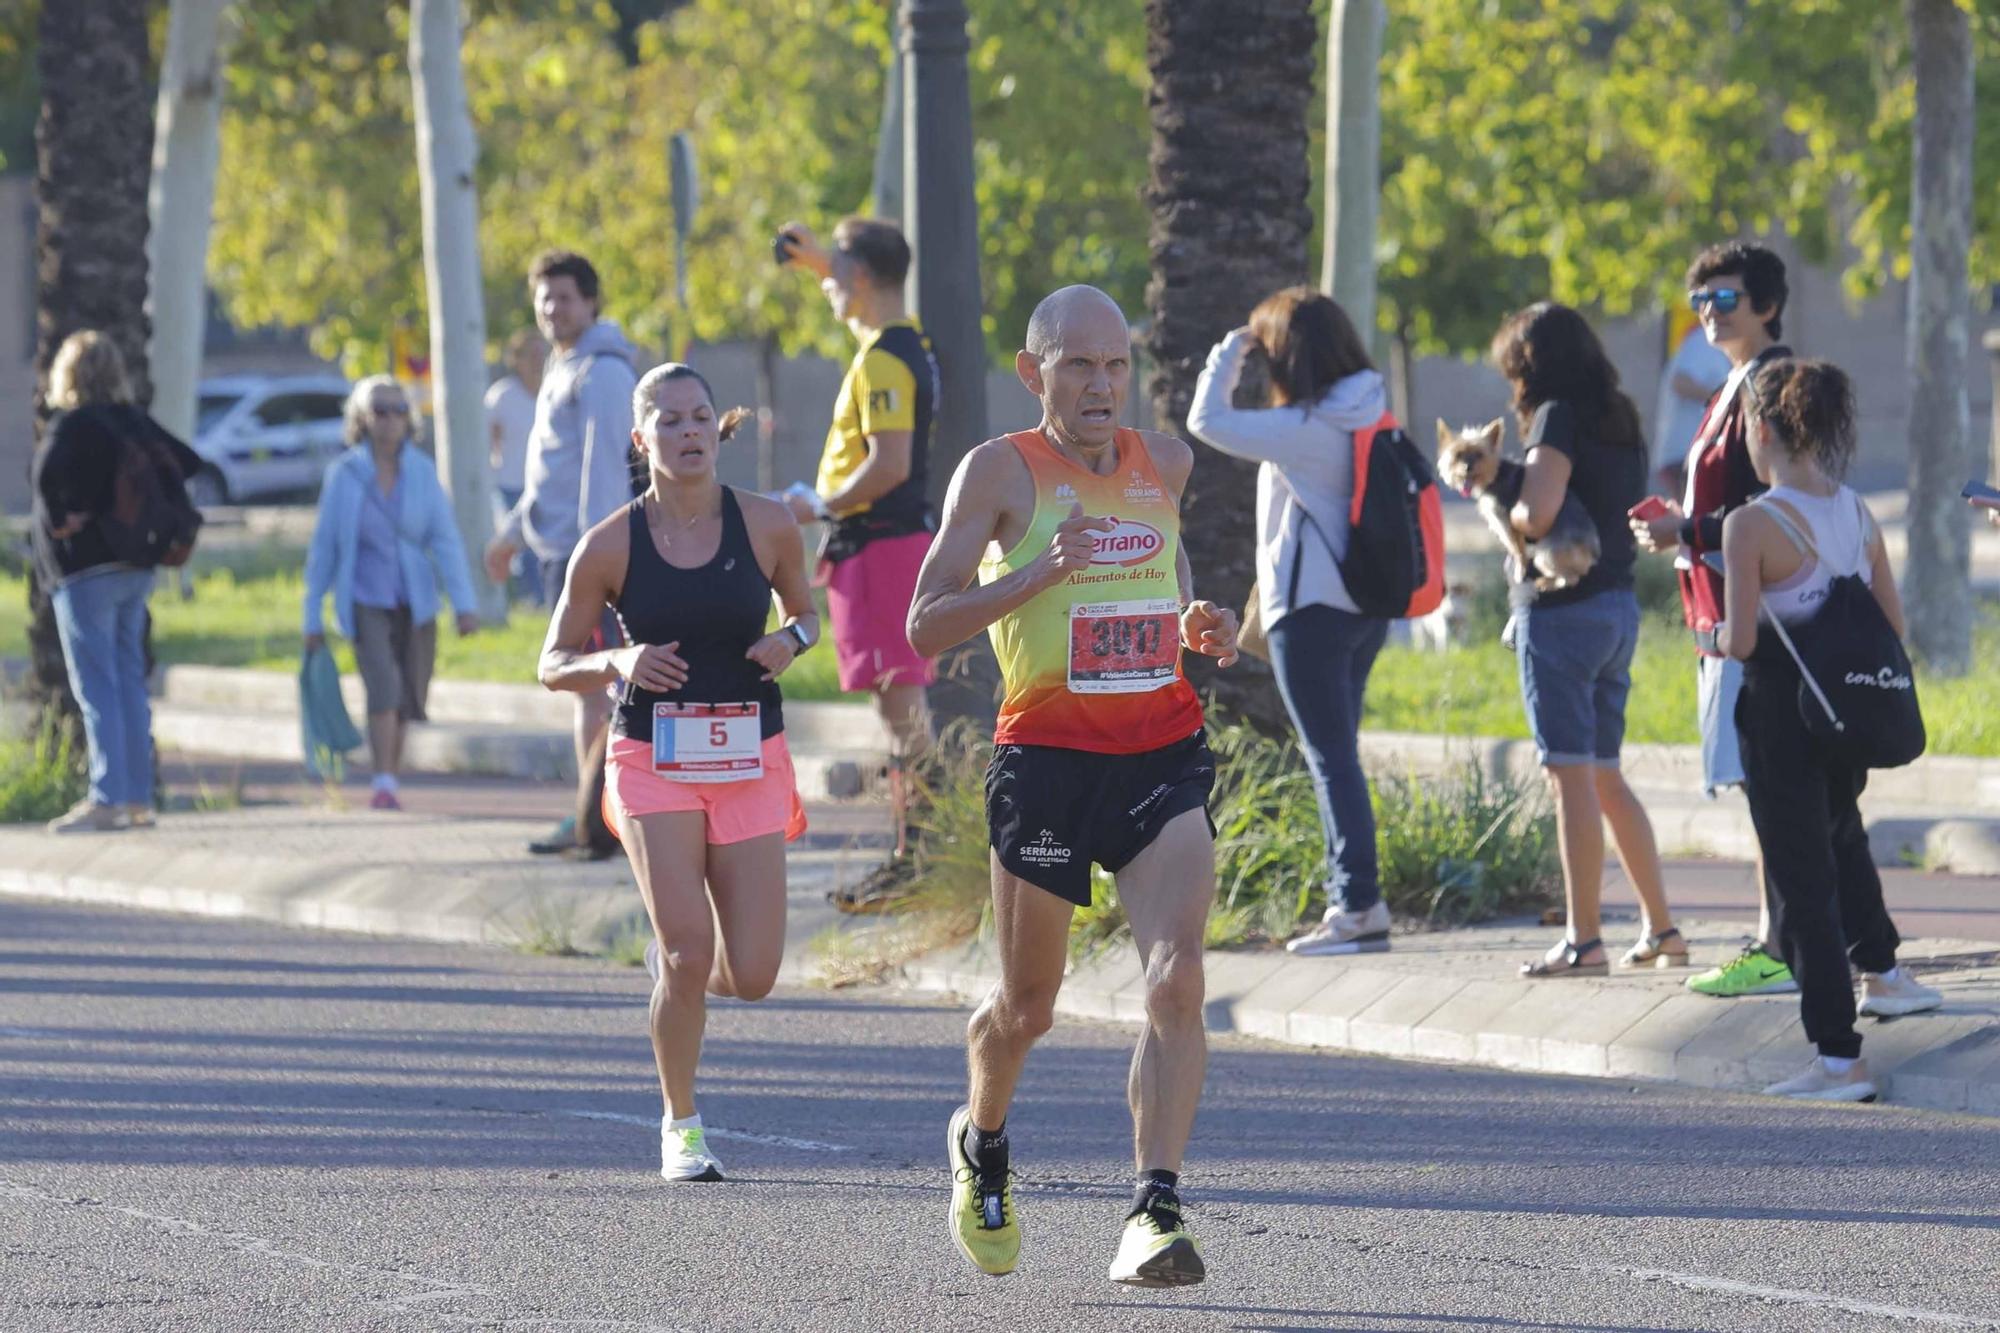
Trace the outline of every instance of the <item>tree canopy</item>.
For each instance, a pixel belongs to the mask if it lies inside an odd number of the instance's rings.
[[[1869,0],[1391,0],[1382,74],[1381,320],[1427,351],[1478,351],[1504,311],[1545,295],[1618,313],[1672,298],[1690,252],[1720,235],[1780,229],[1863,292],[1907,270],[1912,86],[1902,7]],[[645,344],[772,334],[788,350],[842,346],[810,282],[771,263],[769,236],[788,217],[824,225],[866,206],[895,6],[882,0],[470,0],[464,66],[480,143],[481,247],[493,337],[527,322],[522,273],[536,250],[563,244],[590,254],[606,278],[608,308]],[[420,330],[424,314],[404,4],[372,9],[335,0],[265,0],[236,7],[240,35],[230,67],[210,276],[237,323],[298,325],[353,370],[378,368],[397,324]],[[988,347],[1004,357],[1041,293],[1066,282],[1092,281],[1137,311],[1146,282],[1144,0],[970,0],[972,79]],[[1959,0],[1973,15],[1980,84],[1974,281],[2000,279],[2000,3]],[[683,129],[693,135],[702,171],[702,206],[690,248],[690,312],[675,311],[665,143]],[[8,108],[32,105],[32,3],[0,20],[0,152],[16,167],[31,125]]]

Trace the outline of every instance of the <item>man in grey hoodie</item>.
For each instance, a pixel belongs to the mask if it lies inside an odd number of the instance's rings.
[[[553,349],[537,396],[523,495],[503,519],[484,556],[489,575],[504,586],[510,562],[524,546],[535,558],[547,604],[553,608],[560,597],[569,560],[583,533],[633,500],[635,489],[630,457],[636,350],[614,321],[602,317],[599,276],[587,259],[570,251],[551,250],[537,257],[528,275],[537,325]],[[575,735],[580,811],[595,812],[602,768],[602,742],[612,705],[609,695],[578,694],[576,698]],[[550,838],[529,845],[535,852],[560,853],[575,848],[588,857],[608,856],[615,846],[606,833],[585,837],[575,816],[565,819]],[[607,608],[601,631],[608,643],[617,641],[616,621]]]

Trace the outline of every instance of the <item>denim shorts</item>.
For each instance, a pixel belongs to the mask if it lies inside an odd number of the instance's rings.
[[[1553,606],[1531,606],[1518,612],[1517,646],[1521,692],[1541,763],[1545,766],[1583,765],[1618,766],[1625,728],[1625,709],[1630,687],[1630,667],[1638,639],[1641,612],[1632,589],[1611,589],[1576,603]]]
[[[1704,795],[1715,800],[1723,791],[1744,785],[1744,772],[1735,713],[1743,678],[1743,663],[1732,658],[1697,657],[1698,681],[1698,716],[1704,772]]]

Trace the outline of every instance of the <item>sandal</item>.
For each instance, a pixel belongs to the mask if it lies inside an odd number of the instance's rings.
[[[1689,952],[1679,930],[1671,926],[1667,930],[1647,935],[1627,951],[1620,959],[1620,966],[1624,968],[1652,967],[1658,969],[1688,966]],[[1679,950],[1670,950],[1663,947],[1670,940],[1681,941]]]
[[[1583,942],[1572,942],[1566,939],[1548,955],[1534,962],[1521,965],[1520,976],[1529,979],[1542,979],[1570,976],[1604,977],[1609,975],[1608,961],[1585,963],[1581,961],[1584,955],[1603,948],[1601,937]]]

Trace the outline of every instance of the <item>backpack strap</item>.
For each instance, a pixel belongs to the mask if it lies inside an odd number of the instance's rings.
[[[1811,526],[1794,507],[1766,492],[1750,502],[1762,506],[1801,553],[1816,562],[1820,561],[1820,554],[1811,536]]]

